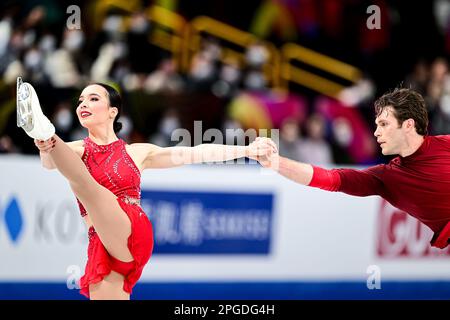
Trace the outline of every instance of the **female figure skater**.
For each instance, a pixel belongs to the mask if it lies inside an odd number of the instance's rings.
[[[221,161],[234,159],[245,156],[254,159],[259,155],[268,154],[267,150],[256,148],[254,143],[247,146],[235,146],[204,144],[193,147],[178,147],[162,148],[151,144],[143,143],[127,144],[115,135],[122,128],[118,120],[121,110],[121,97],[115,89],[107,85],[98,83],[87,86],[81,93],[76,111],[79,121],[88,131],[88,137],[83,140],[66,143],[57,136],[53,125],[42,112],[34,87],[18,78],[17,83],[17,125],[23,128],[28,135],[35,139],[35,144],[39,150],[43,166],[48,169],[58,169],[67,179],[76,197],[89,231],[88,259],[85,269],[85,273],[80,280],[80,293],[91,299],[129,299],[132,291],[152,253],[153,245],[152,225],[140,206],[140,177],[143,170],[151,168],[167,168],[192,163]]]

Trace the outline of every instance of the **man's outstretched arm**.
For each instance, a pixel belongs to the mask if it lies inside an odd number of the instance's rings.
[[[278,161],[278,172],[285,177],[293,181],[307,186],[316,187],[330,191],[336,191],[339,189],[341,182],[339,173],[335,171],[329,170],[303,163],[291,160],[287,158],[279,156]]]
[[[285,177],[295,182],[299,183],[303,185],[309,185],[313,177],[314,170],[312,165],[295,161],[284,157],[279,156],[278,162],[279,161],[278,165],[278,169],[274,168],[279,173]]]
[[[338,191],[357,196],[382,195],[383,187],[383,183],[380,177],[384,169],[384,165],[379,165],[362,170],[350,169],[326,169],[312,165],[299,162],[283,157],[279,156],[278,152],[272,152],[270,148],[265,148],[267,155],[255,157],[262,166],[273,169],[285,177],[300,184],[329,191]],[[273,143],[269,138],[260,138],[257,142],[257,146],[264,148],[266,144]]]

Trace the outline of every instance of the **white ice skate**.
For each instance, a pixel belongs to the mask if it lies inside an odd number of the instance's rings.
[[[17,126],[23,128],[27,134],[29,136],[35,139],[42,140],[49,140],[55,133],[55,128],[53,125],[43,113],[36,93],[32,85],[26,82],[23,82],[21,77],[17,77],[17,95],[16,99],[17,107]]]

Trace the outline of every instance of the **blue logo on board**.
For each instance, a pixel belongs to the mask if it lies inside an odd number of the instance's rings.
[[[6,206],[1,217],[5,223],[7,232],[9,237],[13,243],[17,243],[19,240],[24,225],[22,212],[19,203],[15,197],[12,197],[9,202]]]
[[[270,253],[270,248],[272,229],[273,207],[273,195],[264,193],[188,192],[143,190],[141,194],[142,208],[148,213],[153,225],[155,241],[154,253],[159,254],[257,254],[266,255]]]

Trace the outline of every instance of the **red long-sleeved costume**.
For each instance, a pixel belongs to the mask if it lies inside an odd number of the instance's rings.
[[[377,165],[364,170],[344,169],[337,169],[327,170],[314,166],[313,178],[309,185],[331,191],[338,191],[357,196],[379,195],[396,207],[406,212],[428,226],[435,233],[430,243],[434,246],[442,248],[448,245],[450,236],[450,134],[440,136],[426,136],[423,143],[417,151],[411,155],[406,157],[398,156],[385,165]]]

